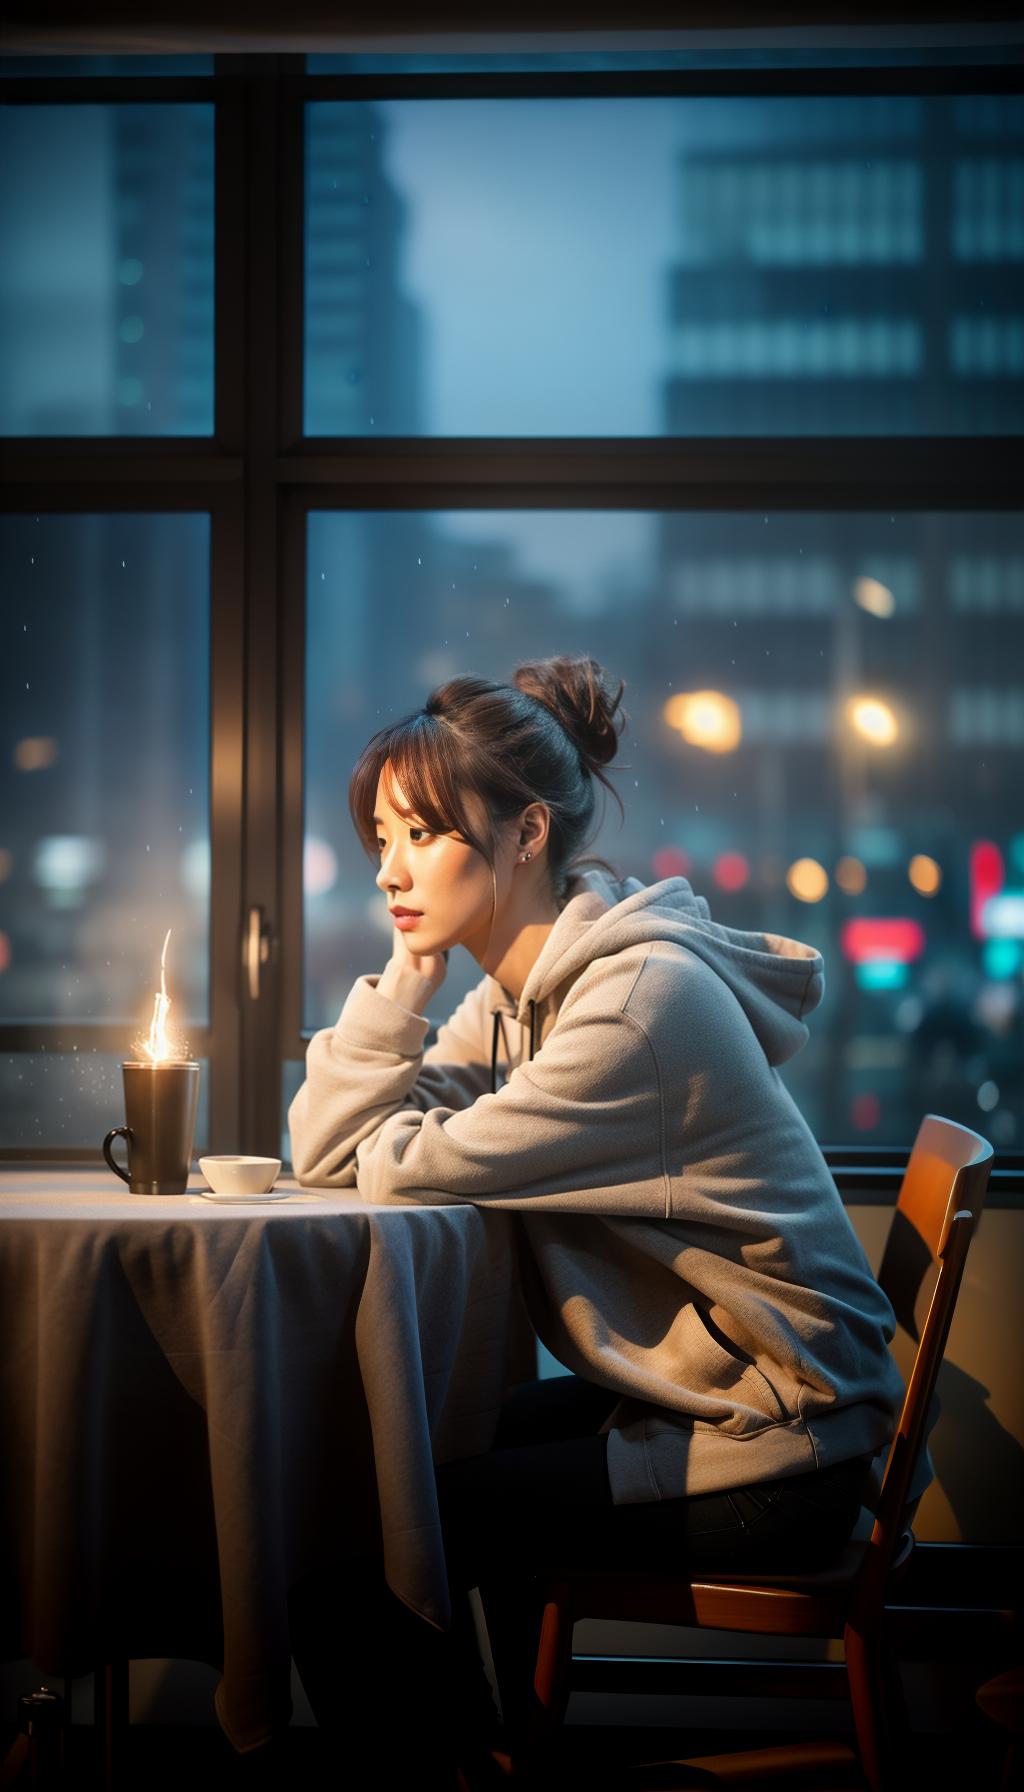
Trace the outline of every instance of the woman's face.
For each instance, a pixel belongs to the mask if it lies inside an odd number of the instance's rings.
[[[453,835],[436,835],[417,823],[417,816],[402,817],[389,801],[383,774],[378,782],[375,813],[380,864],[376,880],[392,911],[403,908],[417,912],[417,919],[399,923],[409,951],[417,955],[440,952],[458,944],[484,949],[491,929],[494,886],[488,863],[476,849]],[[405,793],[393,773],[390,782],[395,802],[408,807]],[[500,902],[504,868],[500,858],[496,868]]]

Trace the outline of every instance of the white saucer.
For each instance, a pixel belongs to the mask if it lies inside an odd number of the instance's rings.
[[[252,1204],[283,1199],[292,1191],[283,1188],[257,1194],[243,1193],[217,1193],[209,1189],[193,1191],[206,1200],[227,1204]]]

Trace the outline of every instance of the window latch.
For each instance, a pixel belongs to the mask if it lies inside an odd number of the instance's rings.
[[[259,1000],[261,993],[261,968],[269,962],[271,954],[272,933],[265,909],[254,904],[249,909],[242,945],[242,963],[247,982],[249,998],[253,1001]]]

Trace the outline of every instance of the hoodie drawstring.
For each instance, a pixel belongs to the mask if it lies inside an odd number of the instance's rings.
[[[493,1010],[493,1020],[491,1065],[491,1093],[495,1093],[497,1085],[497,1070],[498,1040],[501,1015],[500,1010]],[[530,1015],[529,1046],[529,1060],[533,1059],[535,1051],[536,1005],[532,999],[529,1003]]]

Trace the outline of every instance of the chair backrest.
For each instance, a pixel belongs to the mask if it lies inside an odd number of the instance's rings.
[[[955,1185],[958,1205],[977,1213],[983,1202],[993,1150],[980,1135],[957,1123],[929,1114],[922,1121],[908,1161],[877,1279],[892,1304],[898,1322],[916,1342],[920,1339],[920,1321],[927,1309],[938,1273],[938,1249]]]
[[[881,1590],[895,1551],[909,1529],[908,1495],[926,1435],[929,1412],[971,1240],[982,1208],[993,1158],[993,1147],[979,1134],[948,1120],[929,1114],[921,1123],[907,1167],[878,1276],[900,1321],[918,1343],[895,1436],[888,1454],[870,1543],[861,1574],[860,1598]]]

